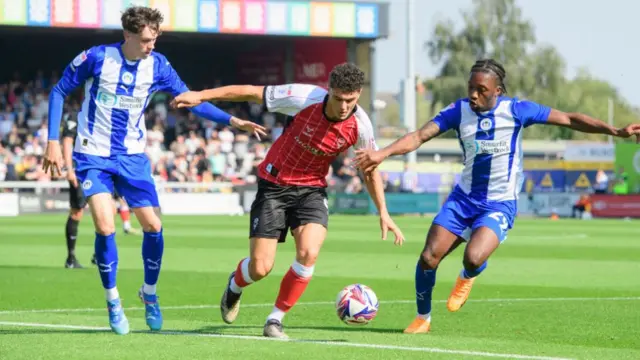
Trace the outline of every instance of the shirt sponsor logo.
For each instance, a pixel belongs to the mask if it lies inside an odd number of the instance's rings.
[[[511,146],[509,142],[504,140],[473,140],[469,141],[464,141],[464,148],[466,156],[474,154],[485,154],[494,155],[507,154],[511,152]]]
[[[121,95],[114,95],[103,91],[99,91],[96,97],[96,102],[106,107],[125,110],[136,110],[143,109],[145,105],[146,98],[140,97],[136,97]]]
[[[309,144],[303,141],[299,136],[295,136],[295,141],[302,147],[306,150],[312,153],[313,155],[318,156],[330,157],[334,157],[338,156],[341,152],[331,153],[327,153],[313,147]]]
[[[511,146],[509,142],[504,140],[475,140],[475,150],[477,154],[488,154],[493,155],[506,154],[511,152]]]

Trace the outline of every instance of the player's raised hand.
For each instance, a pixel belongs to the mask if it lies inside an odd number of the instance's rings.
[[[260,125],[250,121],[239,119],[235,117],[232,117],[230,123],[234,127],[247,132],[254,134],[258,140],[261,140],[261,136],[267,137],[266,128]]]
[[[193,107],[201,104],[204,100],[202,97],[200,92],[196,91],[187,91],[175,97],[171,102],[171,107],[176,108],[180,108]]]
[[[62,153],[60,145],[58,141],[48,141],[43,160],[43,169],[46,174],[50,171],[51,176],[54,177],[56,172],[58,177],[62,175],[61,171],[63,164],[63,160]]]
[[[640,124],[631,124],[626,127],[618,130],[618,132],[617,136],[624,138],[627,138],[635,135],[636,137],[636,142],[640,144]]]
[[[382,233],[382,240],[386,240],[389,229],[393,233],[395,237],[394,244],[400,246],[404,243],[405,238],[402,232],[399,228],[394,222],[388,214],[384,214],[380,216],[380,225]]]
[[[380,151],[376,151],[369,149],[363,149],[355,151],[356,156],[354,160],[354,165],[361,170],[366,173],[373,171],[385,158],[384,154]]]

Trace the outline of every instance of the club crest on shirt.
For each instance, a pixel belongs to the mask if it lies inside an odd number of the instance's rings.
[[[311,127],[312,126],[307,125],[303,131],[303,134],[309,137],[312,137],[315,131],[315,128]]]
[[[133,81],[133,74],[132,74],[129,72],[124,72],[121,77],[122,83],[126,85],[130,85]]]
[[[486,118],[480,121],[480,127],[484,132],[489,131],[492,127],[492,122],[490,119],[486,119]]]

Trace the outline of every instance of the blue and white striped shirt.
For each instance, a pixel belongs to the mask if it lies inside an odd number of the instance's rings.
[[[468,99],[461,99],[442,110],[433,120],[439,126],[441,133],[451,129],[455,129],[463,154],[464,167],[458,188],[472,198],[481,201],[508,201],[517,199],[524,180],[523,171],[522,130],[530,125],[546,123],[551,108],[529,101],[521,101],[516,98],[500,97],[492,110],[484,112],[475,112],[470,108]]]
[[[146,145],[146,131],[144,111],[154,93],[160,91],[176,95],[188,91],[187,87],[164,56],[156,52],[143,59],[132,61],[126,59],[121,49],[122,43],[95,46],[79,54],[66,68],[61,79],[52,92],[50,101],[49,122],[49,140],[57,140],[58,132],[54,130],[59,126],[63,99],[75,88],[84,84],[84,100],[78,116],[78,132],[74,152],[107,157],[113,155],[143,153]],[[195,113],[211,120],[228,124],[231,116],[207,102],[190,109]]]

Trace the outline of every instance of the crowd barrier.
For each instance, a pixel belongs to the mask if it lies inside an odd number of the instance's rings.
[[[390,214],[425,214],[434,213],[438,211],[443,200],[439,194],[433,193],[385,193],[386,206]],[[355,194],[338,193],[330,195],[329,204],[331,213],[354,214],[376,214],[377,210],[375,204],[368,194],[364,193]]]
[[[518,213],[521,215],[548,217],[554,213],[561,217],[568,217],[572,216],[573,205],[577,202],[581,195],[580,193],[556,192],[547,192],[543,193],[535,193],[530,196],[524,193],[520,195],[518,202]]]
[[[157,183],[161,210],[163,214],[172,215],[240,215],[248,213],[257,192],[256,185],[235,186],[230,183]],[[69,211],[68,182],[37,183],[31,182],[0,182],[0,216],[17,216],[23,214],[62,213]],[[555,214],[564,217],[571,217],[573,205],[578,201],[581,194],[568,192],[544,192],[531,195],[521,194],[518,203],[518,214],[545,217]],[[432,214],[438,212],[448,193],[385,193],[387,208],[391,214]],[[640,218],[640,195],[596,195],[591,195],[593,216],[607,218]],[[329,191],[328,206],[331,213],[346,214],[376,214],[377,210],[374,203],[366,193],[352,194]]]

